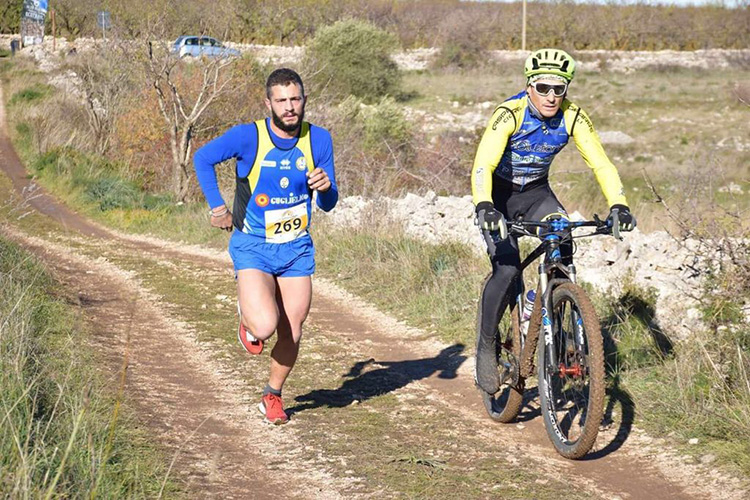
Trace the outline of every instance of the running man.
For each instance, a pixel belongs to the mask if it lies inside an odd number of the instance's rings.
[[[585,162],[591,168],[610,207],[610,220],[616,208],[619,213],[620,229],[628,231],[636,226],[636,219],[630,212],[618,172],[605,153],[590,119],[582,109],[565,97],[575,71],[575,62],[566,52],[556,49],[541,49],[532,53],[525,62],[526,89],[502,103],[494,112],[479,144],[472,171],[472,193],[480,228],[486,230],[497,230],[502,217],[512,219],[522,215],[528,220],[541,220],[547,217],[568,217],[566,212],[551,189],[548,180],[551,162],[572,137]],[[498,245],[492,264],[492,276],[487,280],[479,302],[480,334],[477,341],[476,380],[480,388],[490,394],[496,393],[500,387],[497,361],[496,330],[509,302],[516,294],[513,285],[520,271],[520,260],[517,239],[511,236]],[[573,248],[569,245],[561,245],[564,263],[570,263]]]
[[[269,423],[282,424],[288,421],[281,396],[283,386],[297,359],[303,324],[309,311],[312,293],[311,277],[315,270],[314,249],[308,229],[310,223],[313,195],[317,192],[317,205],[325,211],[333,210],[338,199],[334,170],[332,139],[328,131],[304,121],[306,97],[302,80],[294,70],[283,68],[271,72],[266,83],[266,104],[271,116],[252,123],[235,126],[195,152],[194,161],[197,177],[211,211],[210,222],[212,226],[233,232],[229,245],[238,287],[239,341],[250,354],[259,355],[267,339],[276,331],[277,341],[271,353],[270,375],[258,407]],[[223,200],[218,187],[214,165],[232,158],[236,159],[236,190],[232,214]]]

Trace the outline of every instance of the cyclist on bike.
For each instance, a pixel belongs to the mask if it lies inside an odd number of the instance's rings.
[[[526,60],[524,70],[527,81],[526,89],[503,102],[494,112],[478,146],[471,175],[472,191],[479,227],[484,230],[497,230],[503,218],[512,219],[522,216],[529,220],[568,216],[551,189],[548,180],[551,161],[572,137],[584,160],[592,170],[610,207],[610,220],[617,209],[621,229],[628,231],[635,227],[636,221],[630,212],[618,172],[605,153],[590,119],[582,109],[565,97],[575,71],[575,61],[563,50],[547,48],[535,51]],[[500,382],[497,368],[496,331],[506,307],[517,292],[514,285],[520,271],[520,260],[517,238],[510,237],[498,244],[491,262],[492,274],[485,284],[479,304],[480,326],[476,359],[476,380],[481,389],[492,395],[498,391]],[[564,264],[571,262],[572,248],[570,244],[560,246]]]

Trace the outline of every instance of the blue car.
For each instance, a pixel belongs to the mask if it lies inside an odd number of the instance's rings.
[[[188,57],[238,57],[242,55],[238,50],[226,47],[220,42],[214,38],[206,36],[179,36],[173,43],[171,47],[171,52],[177,55],[181,58]]]

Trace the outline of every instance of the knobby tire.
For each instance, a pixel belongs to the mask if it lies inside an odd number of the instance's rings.
[[[480,392],[486,411],[492,420],[503,423],[509,423],[519,414],[523,403],[524,379],[519,376],[518,383],[514,385],[506,383],[501,385],[499,392],[491,395],[479,387]],[[502,360],[515,362],[517,370],[521,353],[521,343],[518,304],[510,308],[511,326],[502,331],[498,328],[497,336],[498,358],[498,365],[500,368]],[[477,338],[477,349],[481,332],[482,306],[481,299],[478,307],[476,332]],[[512,360],[508,350],[516,360]],[[490,278],[491,274],[485,279],[485,283]],[[504,346],[507,352],[499,347]]]
[[[604,412],[605,378],[603,343],[599,322],[592,303],[582,288],[574,283],[564,283],[554,288],[552,295],[552,309],[550,313],[554,343],[558,358],[558,366],[548,370],[547,353],[544,340],[539,342],[537,363],[541,409],[548,436],[559,453],[566,458],[579,459],[589,452],[596,440]],[[570,373],[562,374],[561,365]],[[577,324],[582,325],[582,332],[578,332]]]

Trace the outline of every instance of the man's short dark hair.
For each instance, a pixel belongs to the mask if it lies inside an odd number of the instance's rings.
[[[305,96],[304,87],[301,78],[298,73],[291,69],[287,68],[281,68],[273,71],[268,77],[266,84],[266,93],[269,100],[271,96],[271,87],[278,85],[286,86],[293,83],[299,86],[302,96]]]

